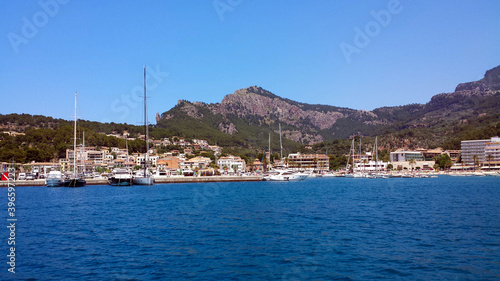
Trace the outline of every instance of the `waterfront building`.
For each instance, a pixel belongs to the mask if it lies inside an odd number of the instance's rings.
[[[203,157],[199,156],[197,157],[196,157],[182,161],[181,162],[180,164],[182,169],[193,169],[198,168],[200,169],[205,168],[209,166],[211,162],[211,159],[207,157]]]
[[[483,169],[487,167],[488,169],[495,170],[500,170],[500,138],[496,139],[491,138],[493,139],[492,140],[486,144],[485,151],[485,160],[483,164]]]
[[[391,164],[393,165],[393,169],[398,170],[434,170],[434,166],[435,162],[434,160],[429,161],[427,160],[424,161],[420,160],[418,162],[416,159],[414,163],[409,161],[402,161],[392,162]]]
[[[259,159],[255,159],[252,164],[253,170],[254,171],[263,171],[265,170],[263,166],[263,164]]]
[[[416,161],[423,161],[425,160],[424,156],[421,151],[397,151],[395,152],[391,152],[390,155],[390,161],[393,162],[404,162],[409,161],[413,159]]]
[[[385,171],[387,168],[388,163],[387,162],[377,161],[368,161],[365,163],[366,162],[355,163],[354,167],[354,171],[357,172],[370,172],[381,171]]]
[[[299,152],[294,154],[289,154],[288,159],[288,167],[294,168],[311,169],[317,171],[329,171],[329,157],[324,154],[302,154]]]
[[[461,150],[447,150],[443,153],[449,154],[448,155],[453,162],[458,162],[459,158],[461,154]]]
[[[222,157],[217,160],[217,164],[219,168],[223,168],[225,166],[231,169],[233,169],[233,167],[236,167],[236,171],[244,172],[246,168],[246,164],[244,160],[241,157],[237,156],[230,155],[228,156]]]
[[[136,157],[136,165],[141,166],[143,166],[145,163],[145,154],[143,154]],[[155,166],[157,165],[157,161],[159,158],[159,156],[155,156],[149,155],[148,160],[150,166]]]
[[[478,164],[483,164],[487,161],[486,147],[488,147],[488,155],[496,155],[495,151],[495,147],[497,147],[500,142],[500,137],[494,137],[484,140],[467,140],[461,142],[461,148],[462,152],[461,157],[463,162],[470,165],[474,165],[476,159]],[[500,161],[500,157],[499,159],[494,161]]]
[[[169,156],[159,159],[157,163],[158,165],[157,167],[159,171],[175,171],[179,169],[180,165],[180,159],[177,157],[172,156]]]

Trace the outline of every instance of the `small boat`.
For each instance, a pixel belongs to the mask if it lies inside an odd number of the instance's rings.
[[[59,171],[50,171],[46,179],[45,180],[45,185],[48,187],[59,187],[63,186],[64,182],[62,178],[62,173]]]
[[[132,185],[133,181],[132,175],[128,169],[122,168],[116,168],[114,169],[113,169],[111,177],[109,177],[108,182],[109,185],[116,186],[128,186]]]

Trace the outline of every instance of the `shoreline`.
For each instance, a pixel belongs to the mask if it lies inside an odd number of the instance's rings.
[[[217,182],[240,182],[259,181],[263,181],[263,176],[211,176],[189,177],[163,177],[155,177],[155,184],[172,183],[194,183]],[[34,180],[18,180],[9,182],[15,186],[45,186],[45,179],[38,179]],[[95,179],[86,179],[86,185],[108,185],[108,180],[103,178],[99,178]],[[0,181],[0,187],[7,187],[8,185],[7,181]]]

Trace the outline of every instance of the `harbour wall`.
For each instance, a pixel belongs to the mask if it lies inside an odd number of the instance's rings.
[[[212,176],[190,177],[163,177],[155,177],[155,184],[168,183],[189,183],[212,182],[234,182],[257,181],[262,181],[264,177],[260,176]],[[21,180],[11,181],[10,183],[16,186],[45,186],[45,179],[38,179],[36,180]],[[86,179],[87,185],[108,185],[107,179],[101,178],[95,179]],[[0,181],[0,187],[8,187],[7,181]]]

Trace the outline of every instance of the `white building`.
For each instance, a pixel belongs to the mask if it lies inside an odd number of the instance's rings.
[[[211,159],[207,157],[202,157],[198,156],[190,159],[181,160],[181,161],[180,165],[182,169],[190,169],[201,168],[199,169],[205,168],[209,166],[211,162]]]
[[[395,152],[391,152],[390,155],[390,161],[393,162],[401,162],[410,161],[412,158],[416,161],[424,161],[425,159],[423,154],[419,151],[397,151]]]
[[[159,156],[152,156],[150,154],[148,158],[151,166],[156,166],[159,158]],[[136,165],[144,165],[145,163],[145,154],[143,154],[136,157]]]
[[[494,157],[490,161],[496,162],[500,160],[500,137],[493,137],[486,140],[469,140],[461,142],[461,148],[462,152],[461,157],[463,162],[470,165],[474,165],[475,159],[480,163],[478,164],[484,164],[488,162],[488,155],[492,155]]]
[[[354,170],[356,172],[364,172],[364,171],[368,172],[381,171],[385,171],[387,168],[388,163],[387,162],[377,161],[369,161],[366,163],[362,163],[364,162],[359,163],[355,163]]]
[[[225,166],[230,169],[236,168],[236,171],[245,171],[246,167],[246,163],[245,162],[241,157],[237,156],[229,155],[231,156],[222,157],[217,160],[217,164],[220,168],[224,168]]]

